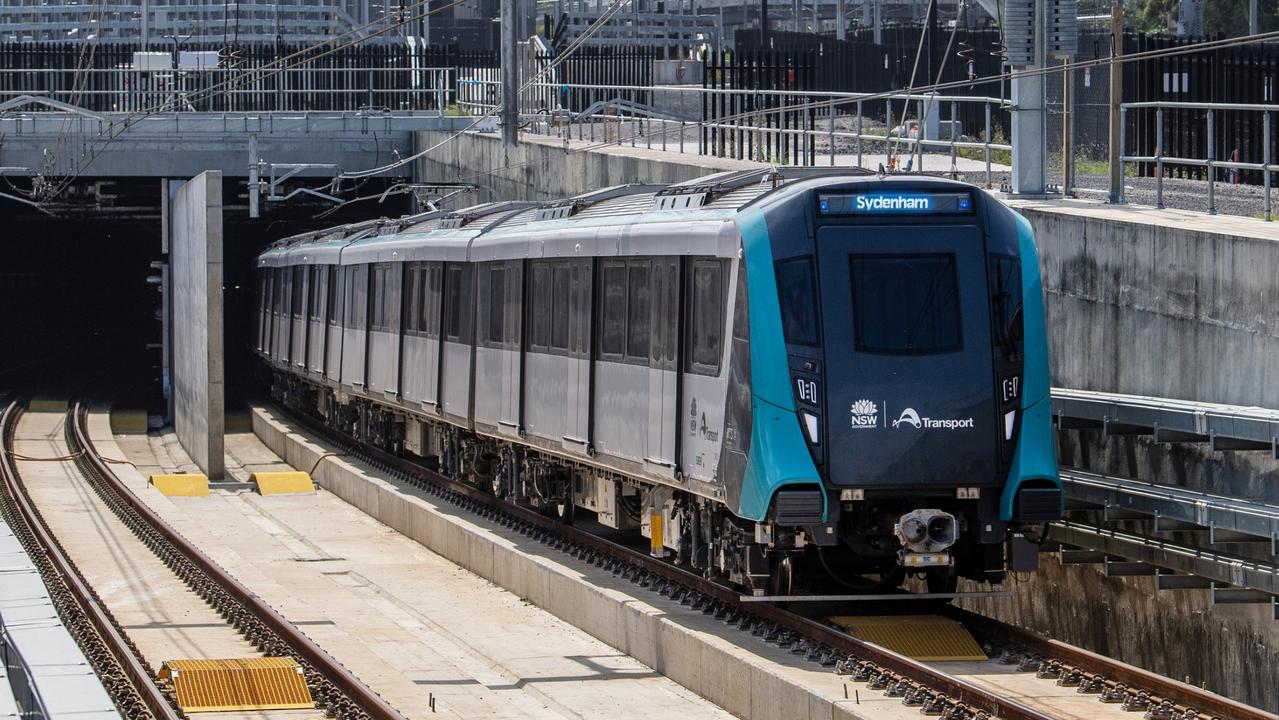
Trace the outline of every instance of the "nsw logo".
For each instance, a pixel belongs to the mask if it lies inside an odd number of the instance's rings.
[[[906,408],[901,414],[899,418],[892,422],[894,429],[904,423],[909,424],[918,430],[923,424],[917,412],[912,408]]]
[[[852,403],[850,407],[850,424],[852,429],[861,429],[874,428],[878,426],[879,410],[877,404],[871,400],[865,399],[861,399]]]

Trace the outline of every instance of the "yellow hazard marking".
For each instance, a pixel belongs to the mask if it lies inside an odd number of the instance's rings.
[[[110,429],[113,434],[146,434],[148,427],[147,414],[145,410],[135,409],[112,409],[109,416]]]
[[[183,712],[209,712],[313,708],[314,704],[300,667],[292,658],[277,657],[234,659],[191,659],[166,661],[161,667],[160,680],[171,682]]]
[[[314,492],[314,485],[309,473],[298,471],[287,471],[283,472],[256,472],[252,474],[251,479],[256,485],[259,493],[263,495],[308,493]]]
[[[654,512],[650,514],[650,547],[653,554],[661,554],[664,548],[663,523],[663,515],[659,512]]]
[[[208,480],[206,475],[198,473],[187,473],[183,474],[155,474],[150,476],[149,483],[165,496],[198,497],[209,495]]]
[[[961,623],[941,616],[842,616],[828,618],[829,622],[845,630],[855,637],[870,642],[919,661],[948,661],[977,660],[984,661],[988,659],[978,643]]]

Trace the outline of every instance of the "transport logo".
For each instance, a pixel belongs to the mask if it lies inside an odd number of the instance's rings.
[[[953,419],[935,419],[928,417],[921,417],[915,409],[909,407],[904,409],[898,419],[891,422],[894,429],[906,425],[918,429],[922,428],[929,429],[944,429],[948,430],[973,428],[975,424],[973,418]]]
[[[906,408],[898,419],[893,422],[893,427],[897,427],[904,423],[908,423],[917,429],[922,426],[921,420],[916,411],[912,408]]]
[[[850,407],[850,422],[851,428],[856,429],[872,428],[877,427],[879,410],[876,403],[867,399],[861,399],[852,403]]]

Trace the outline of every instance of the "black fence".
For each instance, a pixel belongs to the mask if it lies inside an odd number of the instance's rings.
[[[653,84],[654,64],[657,54],[652,47],[599,47],[585,46],[566,57],[557,69],[556,76],[562,85],[590,85],[620,87],[648,87]],[[621,91],[613,92],[575,88],[559,92],[558,105],[580,113],[593,103],[602,100],[622,99],[651,106],[653,99],[651,91]],[[555,56],[538,54],[539,63],[553,61]]]
[[[846,42],[818,35],[775,32],[771,34],[771,49],[783,64],[805,68],[805,76],[799,81],[805,89],[834,92],[865,93],[901,92],[908,88],[999,76],[1001,58],[990,51],[998,44],[998,30],[961,28],[954,33],[934,28],[928,32],[921,47],[922,27],[901,26],[882,29],[880,45],[875,44],[869,31],[854,32]],[[943,119],[959,121],[965,134],[978,137],[984,132],[986,111],[982,103],[958,103],[953,107],[944,103],[940,109]],[[1008,82],[1002,81],[970,84],[946,90],[941,95],[1008,98]],[[996,137],[1009,135],[1007,112],[993,112],[992,133]],[[888,107],[885,101],[864,106],[866,116],[887,120]],[[738,42],[739,54],[760,52],[758,36]],[[897,102],[895,114],[900,113],[901,101]]]
[[[703,70],[703,87],[723,92],[702,94],[702,120],[712,126],[702,128],[701,146],[715,155],[766,162],[797,164],[812,164],[815,153],[812,135],[793,132],[814,128],[818,113],[814,107],[800,107],[810,99],[803,95],[765,94],[754,91],[812,91],[815,70],[810,57],[802,53],[768,50],[740,49],[730,57],[705,59]]]
[[[1129,64],[1125,70],[1125,101],[1203,102],[1275,105],[1276,84],[1279,79],[1279,44],[1228,47],[1216,51],[1152,59]],[[1260,164],[1265,158],[1264,117],[1260,112],[1239,110],[1217,110],[1212,113],[1212,158]],[[1163,155],[1202,160],[1209,157],[1209,113],[1205,109],[1163,109]],[[1126,124],[1128,152],[1135,155],[1154,156],[1159,143],[1158,112],[1154,109],[1129,109]],[[1126,38],[1126,54],[1176,47],[1185,42],[1175,38],[1140,36]],[[1215,170],[1217,180],[1262,183],[1261,171]],[[1165,175],[1206,179],[1207,168],[1165,165]],[[1279,160],[1279,127],[1271,127],[1270,159]],[[1138,172],[1152,177],[1157,171],[1156,163],[1139,163]]]

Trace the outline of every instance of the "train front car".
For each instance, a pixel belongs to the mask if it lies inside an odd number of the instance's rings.
[[[1030,225],[1000,202],[969,184],[915,177],[825,178],[790,182],[738,214],[748,295],[750,418],[730,418],[728,426],[751,427],[750,438],[740,438],[745,457],[737,515],[756,521],[755,554],[743,556],[738,578],[759,589],[767,572],[774,592],[791,592],[795,575],[832,578],[842,587],[868,591],[896,586],[909,572],[924,575],[932,592],[953,592],[959,577],[999,583],[1008,571],[1034,570],[1042,524],[1062,517],[1063,499],[1051,434],[1047,346],[1037,256]]]

